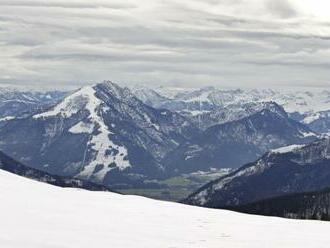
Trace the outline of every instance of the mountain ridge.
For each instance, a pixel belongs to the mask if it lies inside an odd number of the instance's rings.
[[[5,152],[19,160],[32,166],[39,165],[38,169],[65,176],[76,176],[80,178],[107,184],[116,178],[126,180],[122,175],[122,171],[126,171],[125,176],[139,177],[149,175],[159,176],[163,169],[160,163],[161,158],[168,152],[174,149],[181,142],[188,139],[199,131],[190,122],[180,115],[164,109],[155,109],[144,104],[133,95],[128,88],[122,88],[112,82],[106,81],[102,83],[84,87],[76,91],[65,98],[59,103],[45,111],[34,115],[23,120],[13,120],[0,130],[0,146]],[[19,144],[14,141],[24,136],[24,141]]]
[[[295,193],[319,190],[330,186],[329,180],[330,176],[330,139],[322,139],[306,145],[300,146],[291,146],[286,148],[276,149],[267,153],[255,162],[247,164],[229,175],[209,183],[201,188],[185,200],[186,203],[191,204],[218,208],[241,205],[264,199],[291,193]]]
[[[213,126],[207,129],[195,139],[180,146],[171,154],[164,159],[165,166],[174,170],[181,170],[185,173],[190,172],[191,169],[203,169],[207,170],[211,168],[234,168],[255,160],[260,156],[271,149],[292,144],[302,144],[311,142],[317,138],[317,134],[313,133],[308,128],[284,115],[264,109],[259,112],[241,119]]]

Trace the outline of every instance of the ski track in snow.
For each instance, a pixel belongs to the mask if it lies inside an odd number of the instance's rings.
[[[83,190],[59,188],[0,171],[0,195],[1,207],[0,216],[1,220],[0,229],[0,247],[9,248],[79,248],[102,247],[125,248],[257,248],[299,248],[303,247],[324,248],[329,247],[330,238],[329,234],[330,223],[326,222],[290,220],[285,219],[241,214],[228,211],[207,209],[153,200],[135,196],[126,196],[103,192],[91,192]]]

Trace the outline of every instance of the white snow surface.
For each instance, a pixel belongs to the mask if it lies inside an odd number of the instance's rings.
[[[91,123],[87,123],[80,121],[82,122],[77,123],[76,125],[71,127],[68,131],[74,134],[78,134],[85,133],[92,134],[94,130],[94,125]]]
[[[283,147],[276,149],[271,150],[272,153],[277,153],[282,154],[291,152],[299,149],[305,146],[306,145],[291,145],[289,146]]]
[[[205,209],[166,202],[157,201],[135,196],[126,196],[103,192],[91,192],[83,190],[60,188],[13,175],[0,170],[0,198],[1,204],[0,219],[0,247],[9,248],[88,248],[92,247],[135,248],[262,248],[299,248],[304,247],[325,248],[329,246],[330,238],[329,234],[330,223],[326,222],[290,220],[278,218],[248,215],[222,210]]]
[[[11,116],[5,116],[7,117],[0,118],[0,122],[12,120],[13,120],[17,117]]]

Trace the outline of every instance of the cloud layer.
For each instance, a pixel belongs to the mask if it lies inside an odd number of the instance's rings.
[[[144,0],[139,1],[99,0],[73,0],[69,1],[57,0],[0,0],[0,85],[27,86],[38,88],[72,88],[82,85],[107,79],[128,84],[139,84],[201,86],[205,85],[262,87],[285,86],[329,86],[330,42],[330,20],[327,16],[325,2],[320,0]]]

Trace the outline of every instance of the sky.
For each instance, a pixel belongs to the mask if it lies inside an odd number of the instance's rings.
[[[9,86],[41,89],[46,88],[68,89],[105,80],[109,80],[126,85],[170,86],[193,87],[212,85],[224,87],[330,87],[330,2],[322,0],[137,0],[46,0],[0,0],[0,86]]]

